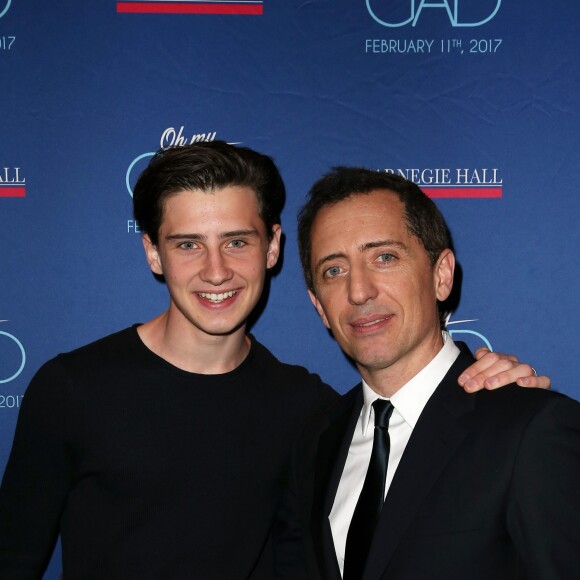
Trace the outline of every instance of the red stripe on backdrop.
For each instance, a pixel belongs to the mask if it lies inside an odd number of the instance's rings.
[[[26,197],[26,191],[25,187],[0,187],[0,197]]]
[[[184,14],[212,14],[263,15],[263,4],[236,4],[192,3],[158,2],[117,2],[117,13],[161,13]]]
[[[502,187],[463,187],[435,188],[424,187],[420,188],[431,198],[502,198],[503,194]]]

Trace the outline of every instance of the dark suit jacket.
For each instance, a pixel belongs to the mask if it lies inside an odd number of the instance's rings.
[[[562,395],[537,389],[525,389],[512,385],[497,390],[468,394],[456,384],[459,374],[474,361],[471,356],[462,352],[427,404],[413,432],[389,490],[370,551],[363,580],[425,580],[580,579],[580,404]],[[339,580],[340,576],[328,518],[363,401],[360,384],[343,397],[342,401],[304,434],[293,457],[292,486],[281,512],[276,541],[277,578]]]

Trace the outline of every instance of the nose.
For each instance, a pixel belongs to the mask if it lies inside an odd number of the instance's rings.
[[[233,277],[233,271],[229,268],[225,257],[218,251],[209,251],[206,259],[206,263],[200,273],[200,276],[202,280],[216,286],[218,286],[229,280]]]
[[[348,298],[350,303],[354,305],[361,305],[376,298],[377,292],[371,273],[361,265],[357,265],[355,266],[351,266],[348,276]]]

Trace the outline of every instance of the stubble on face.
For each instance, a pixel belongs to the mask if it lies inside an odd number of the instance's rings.
[[[312,247],[311,255],[316,293],[311,293],[311,299],[326,326],[330,329],[344,352],[353,359],[366,381],[372,386],[381,384],[395,390],[414,375],[434,357],[442,345],[436,302],[440,295],[438,265],[433,267],[421,242],[409,232],[403,214],[403,205],[392,191],[378,190],[367,194],[354,195],[333,205],[324,207],[315,218],[311,231]]]

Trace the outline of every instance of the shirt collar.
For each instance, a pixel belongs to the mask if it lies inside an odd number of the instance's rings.
[[[425,405],[458,356],[460,351],[447,332],[443,331],[442,334],[444,345],[435,357],[417,374],[397,391],[390,399],[395,409],[403,419],[413,430]],[[363,436],[366,436],[371,420],[374,424],[374,414],[372,410],[372,403],[379,398],[386,398],[379,395],[363,380],[362,385],[364,402],[361,414],[361,424]]]

